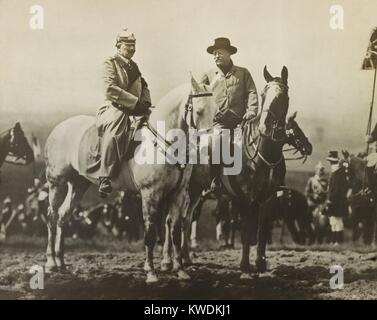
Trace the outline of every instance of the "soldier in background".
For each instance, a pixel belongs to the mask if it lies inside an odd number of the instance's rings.
[[[305,194],[307,198],[309,208],[308,208],[311,215],[315,209],[326,201],[327,194],[328,190],[328,180],[325,175],[325,168],[320,160],[315,167],[315,175],[309,178],[307,182],[305,190]]]
[[[329,162],[331,167],[327,205],[327,216],[328,214],[332,233],[332,242],[337,245],[343,242],[344,232],[344,227],[343,218],[347,216],[348,212],[348,204],[347,199],[352,192],[348,166],[347,162],[340,163],[337,151],[330,151],[328,157],[326,158]]]

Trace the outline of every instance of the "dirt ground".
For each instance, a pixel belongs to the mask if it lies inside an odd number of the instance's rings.
[[[86,241],[68,239],[66,254],[68,267],[66,272],[45,275],[43,290],[32,290],[29,283],[31,276],[29,269],[34,265],[44,265],[44,239],[11,238],[0,244],[0,299],[377,299],[377,255],[372,248],[367,249],[355,247],[351,250],[345,246],[334,248],[330,246],[300,247],[293,245],[271,245],[267,253],[268,257],[269,272],[262,276],[256,276],[250,280],[240,280],[239,264],[241,252],[239,246],[234,250],[220,250],[217,243],[209,241],[202,244],[202,248],[193,253],[194,265],[186,268],[192,279],[188,281],[180,281],[174,273],[159,271],[161,256],[157,247],[155,260],[160,281],[156,284],[147,285],[142,267],[144,260],[143,246],[141,242],[131,245],[124,242],[104,238]],[[344,269],[344,289],[332,290],[329,284],[331,276],[330,265],[341,265]],[[255,260],[255,252],[253,248],[251,260]]]

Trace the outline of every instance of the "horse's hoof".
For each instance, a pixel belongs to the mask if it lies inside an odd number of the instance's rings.
[[[63,273],[67,273],[68,271],[67,267],[64,263],[64,265],[58,266],[58,270]]]
[[[258,257],[256,260],[256,265],[258,274],[259,273],[263,273],[267,271],[267,265],[266,258],[264,257]]]
[[[181,280],[190,280],[191,278],[187,272],[183,270],[179,270],[177,274],[178,274],[178,279]]]
[[[147,275],[146,283],[149,284],[157,283],[159,281],[157,276],[155,272],[148,272]]]
[[[193,249],[197,249],[199,246],[196,240],[192,240],[191,242],[191,246],[189,246]]]
[[[45,265],[44,272],[47,274],[59,271],[58,267],[55,265]]]
[[[161,271],[170,271],[172,268],[172,262],[166,262],[162,261],[161,264]]]
[[[252,280],[253,278],[250,273],[242,273],[240,277],[240,280]]]
[[[183,266],[189,266],[193,265],[192,258],[193,256],[194,258],[194,254],[192,252],[188,254],[187,254],[183,257],[182,258],[182,262]]]
[[[188,267],[193,265],[193,261],[192,263],[191,259],[184,259],[183,258],[182,263],[184,267]]]

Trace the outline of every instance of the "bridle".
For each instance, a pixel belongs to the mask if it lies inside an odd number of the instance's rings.
[[[214,94],[210,92],[205,92],[203,93],[193,94],[189,94],[184,110],[183,121],[185,122],[189,129],[197,129],[197,126],[194,120],[193,101],[194,98],[209,97]],[[164,151],[172,146],[172,142],[165,139],[165,137],[161,136],[158,132],[148,121],[145,125],[154,136],[153,141],[154,146],[168,158],[171,156]],[[180,170],[184,170],[187,164],[176,164]],[[201,134],[209,133],[214,129],[210,128],[203,131]],[[188,157],[190,152],[187,150],[186,155]],[[189,148],[189,144],[187,142],[187,148]],[[164,145],[163,149],[160,144]]]
[[[211,92],[204,92],[206,93],[190,94],[189,93],[188,99],[185,105],[185,110],[183,118],[184,121],[190,129],[197,129],[197,125],[196,125],[194,120],[193,103],[193,99],[196,98],[205,97],[209,97],[213,95]],[[189,119],[186,118],[189,117]]]
[[[287,138],[286,133],[286,125],[284,120],[284,125],[278,125],[282,122],[271,109],[262,110],[257,117],[259,120],[263,112],[271,116],[272,120],[272,127],[269,134],[262,133],[258,127],[258,134],[249,144],[247,141],[250,136],[252,131],[250,128],[251,125],[249,121],[247,130],[243,130],[243,142],[246,146],[245,151],[247,158],[255,163],[255,158],[258,156],[270,169],[274,169],[276,167],[284,160],[283,152],[277,161],[270,161],[264,156],[260,150],[260,144],[263,137],[277,143],[286,141]],[[276,85],[284,89],[285,93],[288,91],[288,87],[286,84],[276,81],[270,81],[265,87],[262,93],[262,107],[264,104],[266,91],[270,88],[272,84]],[[255,150],[253,156],[247,146],[252,146]],[[283,132],[283,135],[279,138],[276,132]],[[241,123],[241,128],[245,127],[245,122]]]
[[[295,151],[294,152],[295,155],[297,152],[301,152],[301,156],[293,157],[284,159],[288,161],[293,160],[299,160],[304,159],[302,163],[303,165],[306,161],[308,156],[307,155],[304,151],[302,145],[302,143],[296,131],[297,125],[298,124],[294,123],[291,128],[287,129],[286,130],[287,143],[293,146],[291,148],[283,149],[283,152]],[[306,136],[302,133],[300,133],[304,136],[302,137],[307,140]],[[293,139],[293,143],[288,142]]]
[[[262,99],[262,110],[260,114],[260,117],[262,113],[266,113],[271,116],[272,120],[272,127],[269,134],[266,134],[259,131],[259,134],[264,137],[271,139],[274,142],[281,142],[285,141],[286,137],[285,134],[280,138],[278,137],[277,132],[285,132],[285,128],[286,126],[285,122],[284,125],[279,125],[280,120],[273,111],[269,109],[263,111],[263,107],[265,100],[267,90],[273,85],[277,86],[286,94],[288,93],[288,89],[289,89],[288,85],[285,84],[281,82],[275,80],[270,82],[269,81],[265,87],[261,95]],[[289,100],[289,98],[287,95],[287,99]]]

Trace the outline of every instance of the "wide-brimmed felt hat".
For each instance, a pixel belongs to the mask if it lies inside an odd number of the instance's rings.
[[[338,151],[331,150],[330,152],[329,150],[328,157],[327,155],[326,160],[330,161],[331,162],[338,162],[340,160],[338,156]]]
[[[227,38],[222,37],[220,38],[216,38],[214,42],[214,45],[208,47],[207,50],[208,53],[213,54],[213,52],[217,49],[224,49],[230,52],[230,54],[234,54],[237,52],[237,48],[231,45],[230,40]]]

